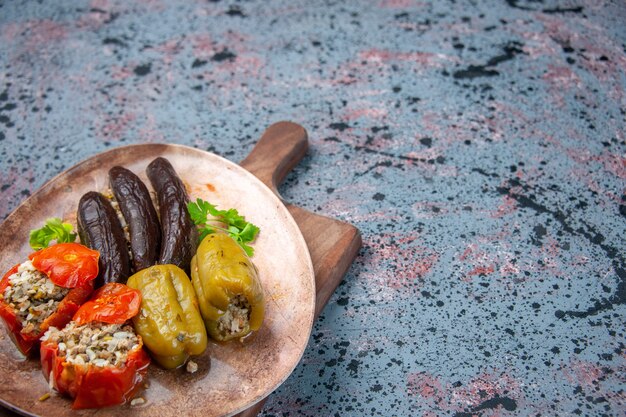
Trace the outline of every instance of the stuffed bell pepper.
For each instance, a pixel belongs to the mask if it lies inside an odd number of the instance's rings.
[[[252,331],[258,330],[263,322],[264,314],[264,295],[256,268],[241,247],[230,237],[223,233],[211,233],[204,238],[191,262],[192,283],[197,295],[202,316],[208,332],[212,338],[218,341],[225,341],[244,337]]]
[[[120,283],[108,283],[94,293],[94,296],[77,311],[72,321],[62,329],[51,327],[42,338],[40,351],[42,368],[44,375],[52,387],[60,393],[75,398],[71,408],[77,409],[105,407],[122,404],[130,400],[141,386],[146,374],[150,359],[144,350],[141,336],[137,335],[128,321],[138,313],[141,302],[141,293]]]
[[[127,285],[141,292],[142,296],[140,313],[133,318],[133,323],[136,330],[142,337],[147,348],[155,360],[166,369],[176,368],[186,363],[190,356],[196,356],[202,354],[207,346],[207,336],[205,327],[198,308],[198,302],[189,278],[182,269],[174,265],[156,265],[140,271],[129,278]],[[195,369],[193,363],[189,362],[187,368],[191,373]]]
[[[23,354],[29,355],[38,344],[40,338],[49,327],[64,327],[83,303],[88,299],[93,290],[93,281],[98,274],[98,252],[75,243],[60,243],[38,251],[30,255],[28,260],[14,267],[6,273],[0,282],[0,315],[4,321],[14,342]]]

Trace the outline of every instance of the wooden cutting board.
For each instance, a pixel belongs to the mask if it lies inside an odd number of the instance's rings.
[[[315,273],[316,291],[315,317],[319,315],[356,256],[361,245],[361,237],[357,228],[347,223],[313,213],[291,204],[284,203],[300,228],[309,249]],[[267,129],[250,154],[239,164],[256,176],[280,197],[277,189],[291,169],[303,158],[308,147],[307,131],[301,126],[290,122],[278,122]],[[252,407],[238,414],[237,417],[254,417],[261,411],[266,400],[266,398]]]
[[[285,204],[301,230],[311,255],[315,275],[316,295],[315,315],[318,316],[356,256],[361,244],[360,232],[351,225],[326,217],[311,213],[294,205]],[[300,161],[306,152],[308,146],[307,133],[301,126],[288,122],[279,122],[269,127],[246,159],[240,165],[256,176],[278,196],[277,187],[293,167]],[[239,417],[247,417],[256,416],[263,406],[265,399],[254,406],[238,414]],[[16,416],[12,412],[0,407],[0,417]]]

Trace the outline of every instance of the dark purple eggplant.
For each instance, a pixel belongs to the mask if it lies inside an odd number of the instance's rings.
[[[90,248],[100,252],[99,265],[99,273],[95,283],[96,288],[110,282],[116,282],[125,283],[130,274],[130,261],[127,244],[122,227],[116,213],[109,200],[99,193],[91,191],[83,195],[79,202],[77,215],[78,231],[81,243]]]
[[[132,263],[135,273],[157,263],[160,249],[161,235],[161,229],[158,217],[147,188],[140,178],[128,169],[116,165],[109,172],[109,178],[110,186],[128,227],[130,245],[132,257]]]
[[[173,264],[178,266],[189,273],[191,259],[195,254],[197,243],[197,228],[194,224],[187,210],[189,199],[184,184],[168,160],[159,156],[149,164],[146,170],[147,175],[157,195],[161,225],[161,248],[158,264]]]

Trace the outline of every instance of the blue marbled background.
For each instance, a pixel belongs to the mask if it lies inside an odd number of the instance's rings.
[[[280,190],[286,199],[313,211],[351,222],[361,230],[365,246],[315,326],[302,364],[266,404],[265,416],[624,415],[626,408],[625,304],[626,300],[626,4],[621,0],[505,1],[187,1],[90,1],[0,1],[0,218],[6,217],[19,203],[57,173],[105,149],[131,143],[174,142],[212,151],[236,162],[244,158],[269,123],[290,119],[308,128],[311,150]]]

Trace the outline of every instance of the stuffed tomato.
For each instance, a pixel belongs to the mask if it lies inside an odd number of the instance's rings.
[[[93,290],[93,281],[98,273],[98,253],[78,244],[70,243],[61,243],[36,252],[30,255],[28,260],[14,267],[6,273],[0,282],[0,314],[6,325],[12,340],[23,354],[29,355],[38,344],[40,338],[49,327],[64,327],[84,302],[88,299]]]
[[[42,370],[52,387],[60,393],[74,398],[72,409],[97,408],[122,404],[131,399],[139,388],[144,378],[150,361],[143,348],[141,337],[136,335],[131,325],[109,324],[96,322],[80,325],[72,321],[62,331],[52,327],[45,335],[40,348]]]
[[[146,375],[150,359],[144,350],[141,336],[137,335],[128,320],[138,313],[141,302],[141,294],[125,285],[117,283],[109,283],[100,288],[91,299],[76,312],[72,321],[62,329],[50,328],[42,338],[40,351],[42,370],[50,385],[61,394],[74,398],[72,409],[96,408],[119,405],[129,401],[141,387]]]

